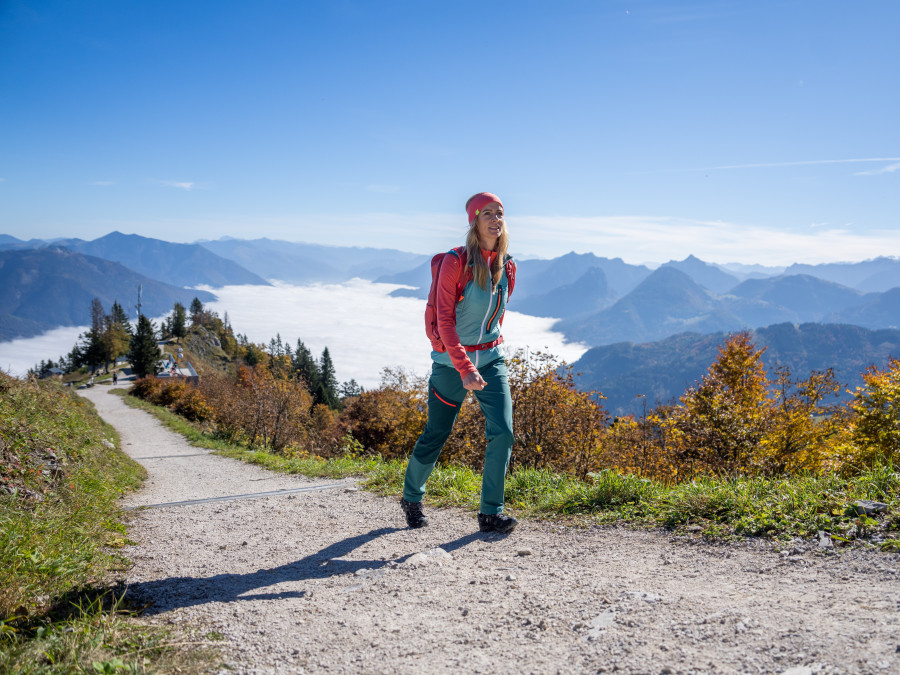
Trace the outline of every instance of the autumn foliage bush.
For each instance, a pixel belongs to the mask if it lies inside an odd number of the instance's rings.
[[[386,459],[406,457],[424,428],[427,416],[426,382],[421,378],[415,378],[403,370],[386,368],[382,374],[381,386],[377,389],[363,392],[346,406],[344,413],[347,428],[362,448],[364,454],[379,455]]]
[[[813,372],[805,379],[795,379],[786,367],[777,367],[771,380],[761,360],[765,350],[755,346],[748,332],[730,335],[704,377],[685,391],[677,402],[658,406],[637,418],[630,416],[610,420],[599,393],[578,391],[572,369],[544,353],[517,354],[508,360],[515,440],[510,466],[589,478],[607,470],[674,484],[700,476],[782,476],[803,473],[850,472],[881,463],[900,463],[900,360],[893,359],[885,371],[870,367],[849,405],[837,401],[842,388],[830,370]],[[384,369],[381,386],[344,400],[340,413],[315,402],[304,381],[275,358],[239,367],[236,376],[208,375],[198,386],[148,377],[137,382],[132,392],[199,423],[224,440],[285,455],[307,454],[329,457],[347,453],[401,460],[410,454],[427,421],[427,380],[398,369]],[[473,395],[468,396],[439,460],[481,470],[485,451],[485,420]]]
[[[889,361],[888,368],[883,371],[871,366],[863,375],[864,385],[856,389],[854,399],[850,406],[853,413],[851,434],[856,450],[854,460],[864,465],[878,463],[900,465],[900,358],[894,358]]]
[[[599,442],[606,424],[607,414],[589,392],[579,392],[575,387],[573,374],[549,355],[538,353],[529,357],[519,354],[509,360],[508,369],[513,406],[513,423],[515,438],[511,467],[549,468],[582,476],[598,468]],[[385,458],[407,457],[427,422],[427,382],[421,378],[413,378],[401,370],[385,369],[380,389],[364,392],[344,410],[348,428],[367,453],[380,455]],[[469,394],[462,406],[454,428],[441,454],[441,462],[463,464],[478,470],[482,469],[485,447],[485,420],[473,395]]]
[[[302,379],[277,377],[262,363],[252,367],[240,365],[236,377],[212,374],[203,377],[198,386],[180,381],[148,377],[137,381],[130,393],[153,403],[165,406],[190,420],[204,423],[208,431],[231,442],[278,453],[303,453],[325,455],[333,453],[341,435],[340,424],[335,414],[324,406],[315,404]]]

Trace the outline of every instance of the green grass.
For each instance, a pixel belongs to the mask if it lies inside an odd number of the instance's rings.
[[[508,508],[518,516],[561,519],[599,523],[619,522],[644,527],[661,527],[727,540],[748,536],[773,538],[814,537],[820,529],[839,536],[853,544],[865,544],[876,535],[884,540],[877,545],[885,552],[900,549],[900,471],[890,465],[873,467],[854,477],[803,475],[784,478],[743,477],[721,478],[706,477],[671,485],[606,469],[583,480],[544,469],[518,468],[507,477],[506,496]],[[228,445],[167,410],[126,395],[127,403],[150,411],[171,428],[187,437],[192,444],[216,450],[218,454],[265,466],[271,470],[325,478],[360,477],[363,487],[387,495],[401,494],[406,462],[375,457],[304,458],[294,459]],[[456,465],[438,465],[428,482],[427,503],[436,506],[456,506],[473,510],[478,508],[481,476],[469,468]],[[857,517],[850,506],[859,498],[889,503],[888,515],[868,520]]]
[[[126,491],[138,487],[145,474],[142,468],[114,447],[120,443],[117,434],[97,416],[92,404],[56,383],[22,382],[0,374],[0,487],[4,488],[0,497],[0,673],[165,672],[180,668],[190,673],[202,659],[171,646],[167,631],[143,626],[130,617],[127,600],[115,579],[128,562],[116,552],[129,541],[117,500]]]

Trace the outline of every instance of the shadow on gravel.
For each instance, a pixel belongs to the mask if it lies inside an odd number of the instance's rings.
[[[324,578],[339,574],[355,573],[361,570],[374,570],[384,567],[392,562],[400,562],[409,556],[392,561],[378,560],[341,560],[344,556],[374,539],[400,531],[406,528],[385,527],[336,542],[315,553],[294,562],[277,567],[244,574],[221,574],[208,577],[175,577],[130,585],[127,590],[130,600],[134,604],[146,603],[145,614],[154,614],[180,607],[188,607],[214,602],[231,602],[247,600],[299,598],[307,595],[307,591],[288,591],[268,593],[252,593],[252,591],[287,582]]]
[[[509,534],[501,534],[494,532],[484,533],[478,532],[474,532],[454,540],[438,546],[447,552],[451,553],[475,541],[486,542],[494,542],[502,540],[510,536]]]

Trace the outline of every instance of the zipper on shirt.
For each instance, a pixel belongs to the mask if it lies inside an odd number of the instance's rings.
[[[494,320],[498,317],[502,299],[503,289],[501,285],[498,289],[498,299],[496,308],[487,325],[487,332],[489,333],[493,330],[492,327],[494,324]]]

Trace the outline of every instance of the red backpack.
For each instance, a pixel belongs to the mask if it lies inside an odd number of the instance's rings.
[[[459,259],[460,270],[464,270],[457,281],[456,302],[462,298],[462,293],[472,276],[471,268],[467,264],[467,252],[465,247],[461,246],[444,253],[439,253],[433,256],[431,263],[431,285],[429,289],[425,311],[425,330],[434,351],[441,352],[446,352],[446,348],[443,344],[438,331],[436,305],[436,294],[440,269],[446,257],[452,255]],[[510,257],[506,262],[506,271],[509,282],[509,290],[507,294],[511,294],[515,283],[515,261]],[[495,346],[502,342],[502,335],[498,340],[484,345],[466,346],[468,352]]]

